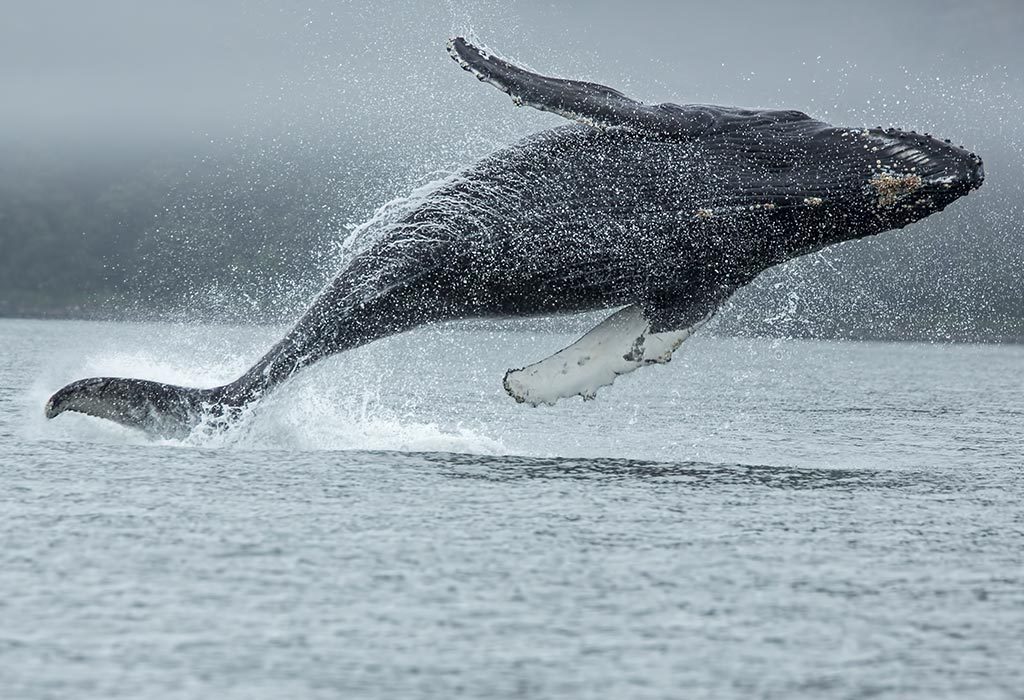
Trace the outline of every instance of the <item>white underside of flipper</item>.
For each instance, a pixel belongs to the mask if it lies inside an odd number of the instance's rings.
[[[654,334],[650,333],[650,324],[639,307],[632,305],[617,311],[574,343],[541,361],[521,369],[508,370],[504,379],[504,388],[518,402],[552,405],[560,399],[581,395],[585,400],[594,399],[598,388],[611,385],[617,376],[631,372],[646,365],[669,363],[673,352],[709,318],[710,314],[688,328]]]

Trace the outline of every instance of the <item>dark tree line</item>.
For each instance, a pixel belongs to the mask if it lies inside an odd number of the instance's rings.
[[[313,157],[297,145],[251,156],[225,149],[196,158],[191,150],[141,153],[75,153],[68,157],[52,152],[8,147],[0,156],[0,315],[58,317],[216,316],[223,313],[258,320],[271,320],[287,312],[283,290],[318,286],[330,261],[326,256],[345,233],[345,225],[373,210],[372,201],[391,186],[373,155],[346,149],[343,161],[336,150]]]

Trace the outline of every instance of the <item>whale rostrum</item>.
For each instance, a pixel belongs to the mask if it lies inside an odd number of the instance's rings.
[[[601,84],[538,75],[458,37],[447,48],[462,68],[510,95],[515,103],[558,114],[571,121],[496,151],[422,194],[347,256],[343,267],[281,341],[235,382],[207,390],[138,379],[104,377],[78,380],[57,391],[46,404],[48,418],[73,410],[165,436],[185,436],[207,416],[230,419],[304,368],[325,357],[429,323],[463,318],[536,316],[610,309],[612,315],[565,350],[505,375],[504,388],[518,402],[547,405],[576,394],[588,399],[621,374],[664,362],[738,289],[772,266],[837,243],[903,227],[939,211],[981,185],[985,176],[980,158],[962,148],[913,131],[836,127],[794,110],[746,109],[708,105],[644,104]]]

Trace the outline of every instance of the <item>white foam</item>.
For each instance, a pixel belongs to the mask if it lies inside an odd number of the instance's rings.
[[[332,374],[328,372],[293,386],[284,388],[254,407],[228,430],[209,429],[202,425],[180,444],[206,447],[254,450],[342,451],[348,450],[427,452],[453,452],[483,454],[502,454],[507,452],[502,443],[463,425],[440,425],[402,412],[383,404],[378,389],[366,389],[342,396],[337,387],[327,386]]]
[[[68,348],[56,357],[47,358],[46,367],[22,396],[25,437],[37,439],[241,450],[326,450],[427,451],[496,454],[508,452],[501,442],[485,435],[481,427],[440,419],[425,406],[396,407],[394,394],[383,399],[392,359],[387,352],[355,352],[321,363],[248,409],[227,429],[214,422],[201,425],[185,439],[154,439],[137,430],[71,411],[54,420],[45,420],[42,408],[50,394],[68,381],[89,376],[139,377],[186,386],[205,387],[218,386],[240,375],[279,331],[271,329],[248,329],[226,333],[223,328],[156,326],[152,329],[109,324],[116,337],[105,337],[101,347],[83,350]]]

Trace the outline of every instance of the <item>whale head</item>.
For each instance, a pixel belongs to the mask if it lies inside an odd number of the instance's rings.
[[[904,227],[942,210],[983,184],[985,176],[982,160],[970,151],[929,135],[895,129],[836,127],[794,111],[758,111],[713,107],[701,107],[710,116],[706,129],[693,141],[709,166],[709,182],[699,214],[709,219],[757,217],[775,248],[769,264],[841,242]]]
[[[981,186],[985,177],[982,160],[970,151],[929,135],[895,129],[847,129],[831,127],[817,137],[810,152],[825,179],[833,178],[835,198],[849,208],[848,218],[854,226],[853,234],[867,234],[903,227],[944,209],[953,202]]]

